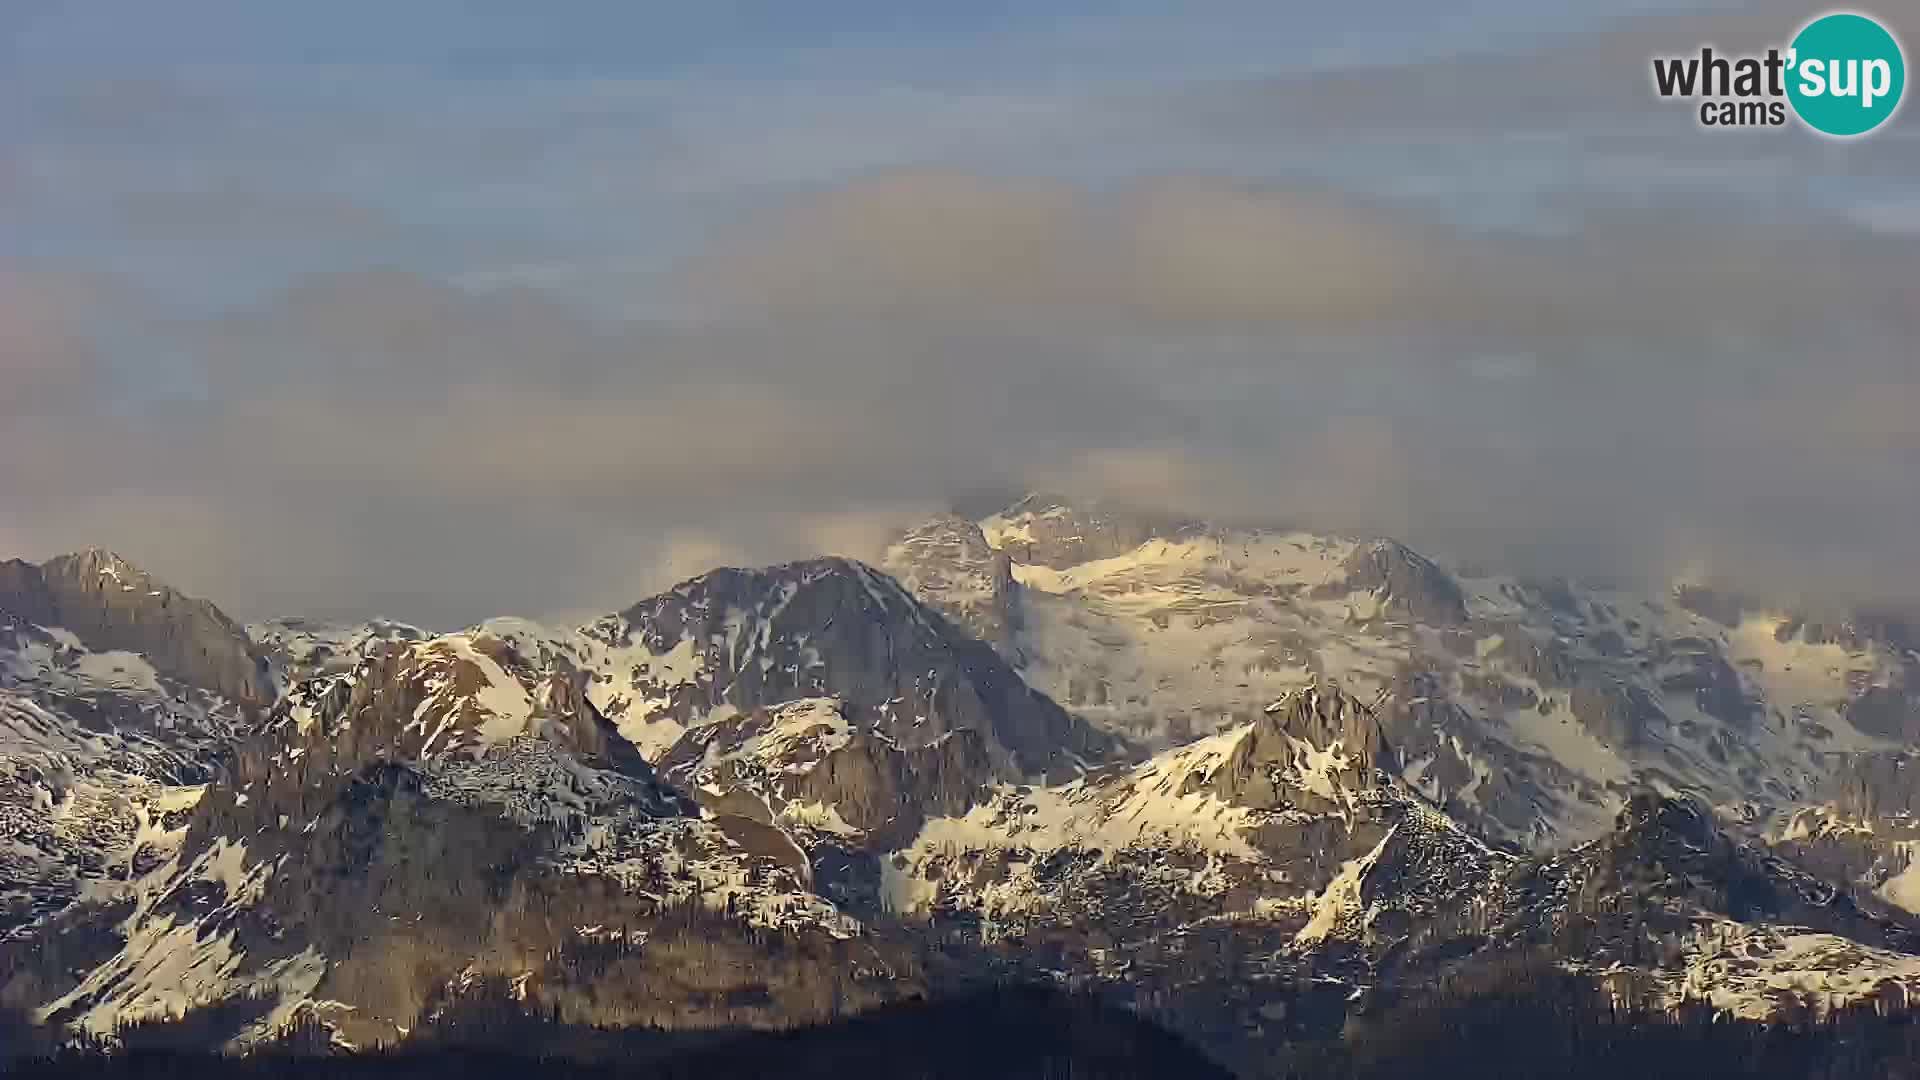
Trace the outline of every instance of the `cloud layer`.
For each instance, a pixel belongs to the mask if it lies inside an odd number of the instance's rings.
[[[1417,59],[1398,66],[1133,86],[961,108],[935,94],[897,116],[857,93],[819,106],[881,126],[807,146],[780,169],[752,161],[753,130],[706,131],[714,105],[635,128],[676,133],[658,162],[593,151],[593,176],[505,178],[512,134],[490,125],[452,159],[480,172],[443,177],[451,204],[538,195],[539,206],[479,218],[430,199],[383,207],[342,187],[312,191],[254,159],[221,185],[159,185],[122,133],[36,132],[17,158],[46,208],[108,208],[91,227],[138,240],[126,259],[90,254],[80,225],[0,270],[0,537],[6,555],[106,544],[244,615],[394,616],[451,626],[503,612],[570,615],[611,609],[702,568],[836,551],[871,556],[892,527],[957,500],[1045,487],[1224,517],[1402,536],[1439,554],[1533,572],[1660,576],[1687,569],[1781,595],[1920,603],[1920,361],[1920,251],[1886,208],[1912,204],[1910,125],[1843,160],[1791,132],[1714,142],[1638,97],[1639,50],[1701,32],[1702,21],[1655,19],[1503,53]],[[1482,156],[1476,173],[1439,157],[1408,167],[1392,158],[1442,118],[1433,92],[1482,117],[1448,136]],[[588,132],[663,95],[594,86],[589,108],[557,91],[542,107]],[[249,143],[184,92],[167,108],[181,140],[287,147],[285,130]],[[1499,93],[1503,78],[1565,70],[1576,85],[1536,99]],[[391,156],[392,116],[364,129],[337,115],[314,129],[342,149],[358,129]],[[743,173],[790,179],[695,196],[691,180]],[[1106,140],[1084,169],[1035,167],[1071,155],[1090,131]],[[45,185],[57,161],[90,164],[85,184]],[[911,123],[920,106],[954,123],[939,137]],[[1494,227],[1481,211],[1511,189],[1513,214]]]

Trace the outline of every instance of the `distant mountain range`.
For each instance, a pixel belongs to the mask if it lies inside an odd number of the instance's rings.
[[[487,985],[572,1023],[685,1029],[781,1028],[832,1021],[888,1002],[1032,980],[1086,990],[1173,1028],[1226,1066],[1253,1072],[1285,1041],[1340,1031],[1407,993],[1541,955],[1603,994],[1657,1010],[1701,1006],[1750,1019],[1855,1005],[1902,1010],[1920,986],[1917,742],[1920,738],[1920,628],[1883,616],[1820,622],[1690,585],[1659,595],[1447,568],[1394,541],[1227,527],[1036,494],[981,521],[946,515],[904,533],[875,567],[840,558],[707,573],[578,629],[504,618],[445,635],[390,621],[334,627],[290,619],[245,627],[102,550],[0,567],[0,1002],[54,1027],[105,1036],[136,1020],[188,1016],[209,1045],[260,1046],[292,1025],[359,1048],[397,1043]]]

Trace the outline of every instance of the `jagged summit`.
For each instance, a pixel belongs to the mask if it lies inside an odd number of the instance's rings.
[[[1372,788],[1398,771],[1375,710],[1330,682],[1315,681],[1268,706],[1240,737],[1214,780],[1214,791],[1231,803],[1266,807],[1304,801],[1316,808],[1341,802],[1348,794]]]
[[[1464,595],[1458,583],[1435,562],[1396,540],[1376,539],[1357,546],[1341,566],[1345,578],[1338,588],[1345,591],[1370,591],[1386,613],[1438,626],[1459,626],[1469,621]]]
[[[1575,907],[1588,911],[1646,911],[1649,921],[1685,928],[1704,917],[1751,925],[1776,924],[1842,939],[1873,949],[1908,954],[1920,949],[1920,938],[1907,916],[1812,873],[1797,864],[1733,836],[1704,801],[1689,795],[1640,791],[1627,800],[1611,831],[1600,839],[1547,864],[1553,868],[1571,868],[1567,891]],[[1903,962],[1908,978],[1920,973],[1920,961]]]
[[[97,583],[103,591],[116,590],[129,593],[158,594],[164,597],[192,602],[193,598],[185,596],[116,551],[95,546],[55,556],[40,564],[41,573],[49,578],[79,583]]]
[[[1390,769],[1392,761],[1379,714],[1384,695],[1377,696],[1371,705],[1344,689],[1335,680],[1316,679],[1290,692],[1264,709],[1255,730],[1263,726],[1300,740],[1323,752],[1337,746],[1350,749],[1365,761],[1367,767]]]
[[[1014,651],[1020,620],[1011,556],[990,545],[979,523],[957,515],[939,515],[908,530],[886,549],[881,563],[900,583],[977,637],[1006,651]]]
[[[35,564],[16,559],[0,563],[0,941],[88,896],[110,896],[131,878],[165,862],[179,844],[178,818],[218,773],[222,755],[274,698],[272,674],[242,630],[213,604],[177,592],[111,550],[93,547]]]
[[[701,575],[585,628],[586,636],[625,658],[605,667],[595,689],[609,715],[630,724],[668,722],[676,732],[702,723],[718,707],[745,714],[802,698],[836,698],[875,716],[879,727],[904,748],[927,745],[960,728],[979,731],[1007,777],[1069,774],[1115,753],[1115,742],[1030,688],[993,648],[970,635],[881,571],[852,559],[823,558],[758,569],[725,568]]]
[[[212,603],[186,595],[159,581],[115,552],[98,547],[55,557],[38,566],[15,559],[0,564],[0,616],[47,628],[67,630],[94,652],[123,651],[143,655],[160,674],[249,706],[265,706],[273,699],[273,685],[265,658],[259,654],[243,628]]]
[[[647,625],[664,633],[685,624],[684,620],[724,615],[727,603],[738,598],[752,596],[756,607],[776,614],[802,595],[830,595],[875,610],[924,610],[917,600],[884,573],[858,560],[840,556],[826,556],[761,567],[719,567],[687,578],[665,591],[641,600],[592,626],[607,629],[613,620],[625,620],[630,626]]]
[[[1633,842],[1646,841],[1673,842],[1696,847],[1715,841],[1717,830],[1712,809],[1696,798],[1683,793],[1667,794],[1652,790],[1644,790],[1632,796],[1616,818],[1614,837]]]
[[[106,576],[118,577],[121,573],[149,582],[151,576],[114,550],[98,546],[90,546],[85,548],[53,557],[46,565],[61,564],[70,564],[83,572],[99,572]]]

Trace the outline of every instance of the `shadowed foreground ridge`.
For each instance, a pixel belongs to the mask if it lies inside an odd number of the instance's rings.
[[[125,1050],[112,1056],[82,1052],[13,1063],[7,1075],[22,1077],[508,1077],[558,1069],[573,1077],[711,1078],[735,1076],[965,1078],[1208,1078],[1233,1076],[1178,1036],[1088,995],[1017,986],[935,1001],[917,1000],[889,1005],[838,1023],[783,1032],[701,1033],[599,1028],[555,1022],[500,993],[432,1021],[396,1049],[328,1055],[321,1029],[294,1030],[283,1045],[244,1058],[173,1049],[171,1023],[125,1029]],[[1421,986],[1340,1029],[1298,1033],[1269,1059],[1238,1074],[1299,1080],[1439,1080],[1443,1078],[1670,1078],[1733,1077],[1761,1080],[1920,1077],[1920,1025],[1858,1005],[1791,1023],[1729,1019],[1704,1008],[1649,1012],[1536,954]],[[22,1047],[33,1033],[0,1015],[0,1034]]]
[[[303,1077],[526,1076],[530,1071],[558,1067],[578,1077],[942,1077],[1222,1078],[1231,1076],[1175,1035],[1088,996],[1062,994],[1041,988],[1016,988],[936,1001],[916,1001],[887,1006],[839,1023],[782,1032],[690,1034],[643,1029],[614,1030],[564,1024],[534,1015],[505,996],[437,1020],[399,1048],[339,1057],[265,1051],[242,1059],[165,1049],[166,1025],[128,1033],[128,1051],[112,1057],[80,1054],[20,1063],[12,1074],[24,1077]]]

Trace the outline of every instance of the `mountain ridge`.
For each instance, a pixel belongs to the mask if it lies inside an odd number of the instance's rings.
[[[1239,529],[1036,496],[978,522],[949,515],[903,534],[878,567],[836,557],[703,573],[576,629],[503,618],[442,635],[386,620],[349,628],[279,620],[242,631],[257,685],[170,643],[238,628],[215,608],[149,587],[168,623],[139,607],[123,621],[153,638],[159,659],[16,614],[0,649],[0,814],[33,857],[0,857],[0,883],[20,895],[0,944],[0,1004],[94,1031],[252,994],[272,1003],[231,1039],[251,1046],[287,1023],[321,1023],[357,1046],[392,1042],[474,980],[501,979],[534,1002],[592,1002],[605,1023],[785,1025],[1006,974],[1101,988],[1244,1065],[1292,1028],[1273,1019],[1325,993],[1364,1013],[1372,996],[1541,949],[1658,1002],[1703,999],[1740,1016],[1773,1016],[1806,991],[1853,1003],[1920,991],[1920,953],[1911,931],[1914,782],[1903,745],[1914,660],[1881,631],[1839,629],[1690,593],[1656,600],[1582,585],[1459,573],[1394,542]],[[105,554],[59,563],[104,580],[159,584]],[[60,866],[52,892],[24,887]]]

